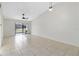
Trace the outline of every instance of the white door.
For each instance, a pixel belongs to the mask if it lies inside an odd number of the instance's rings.
[[[1,17],[1,12],[0,15],[0,24],[2,24],[1,21],[2,20]]]
[[[0,48],[2,44],[3,35],[3,31],[1,30],[3,30],[2,23],[2,16],[1,7],[0,10]]]
[[[0,23],[0,47],[2,43],[2,25]]]

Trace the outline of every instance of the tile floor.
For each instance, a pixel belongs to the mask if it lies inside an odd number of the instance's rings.
[[[32,35],[27,35],[17,34],[16,36],[12,37],[10,37],[4,38],[3,45],[0,49],[0,55],[3,56],[78,56],[79,54],[79,48],[74,46],[62,43],[48,39],[36,36]]]

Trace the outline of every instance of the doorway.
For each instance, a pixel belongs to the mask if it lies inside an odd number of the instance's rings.
[[[23,23],[16,23],[15,26],[15,34],[31,34],[31,23],[25,23],[27,24]]]

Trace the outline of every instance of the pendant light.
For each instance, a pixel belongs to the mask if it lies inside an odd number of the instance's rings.
[[[50,2],[49,5],[49,11],[52,11],[53,6],[52,8],[52,2]]]

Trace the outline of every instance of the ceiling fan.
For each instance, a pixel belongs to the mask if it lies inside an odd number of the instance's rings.
[[[24,12],[22,15],[22,19],[29,19],[28,17],[26,18]]]

